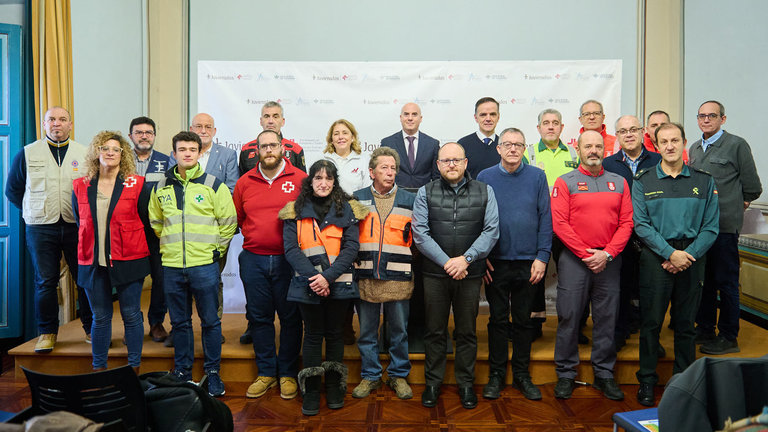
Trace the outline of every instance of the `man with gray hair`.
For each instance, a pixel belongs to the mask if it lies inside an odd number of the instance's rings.
[[[501,158],[501,162],[480,172],[477,179],[490,185],[497,197],[498,211],[506,216],[499,219],[499,240],[487,260],[488,271],[485,276],[486,294],[490,309],[488,332],[490,373],[488,382],[483,391],[483,397],[490,399],[497,399],[506,382],[508,347],[506,335],[507,322],[511,311],[513,352],[512,359],[513,384],[527,399],[538,400],[542,397],[538,388],[533,384],[529,371],[531,343],[534,338],[534,326],[530,317],[538,283],[543,279],[549,259],[552,236],[552,223],[549,193],[545,174],[541,169],[523,163],[523,153],[526,147],[524,133],[516,128],[508,128],[501,132],[497,150]]]
[[[406,380],[411,368],[408,353],[408,331],[409,300],[414,289],[411,247],[412,243],[411,224],[415,194],[399,187],[395,183],[400,164],[398,152],[390,147],[378,147],[371,155],[369,163],[369,173],[373,181],[372,185],[354,192],[354,196],[360,203],[369,207],[371,211],[360,223],[360,236],[359,265],[356,270],[356,277],[359,281],[360,301],[357,306],[360,326],[360,337],[357,341],[362,363],[362,380],[352,393],[354,398],[363,398],[382,385],[382,368],[379,359],[378,330],[382,307],[391,359],[387,368],[388,384],[400,399],[411,399],[412,391]]]
[[[617,152],[619,148],[614,135],[607,134],[607,130],[604,123],[605,115],[602,103],[594,99],[590,99],[581,104],[580,111],[579,120],[582,125],[579,134],[591,130],[597,132],[603,137],[605,152],[604,158]]]
[[[306,172],[305,158],[303,150],[300,145],[291,140],[284,138],[281,131],[285,123],[285,119],[283,115],[283,108],[281,104],[275,101],[268,101],[263,106],[261,111],[260,124],[263,130],[271,130],[277,133],[281,139],[283,156],[294,166],[299,169]],[[242,175],[259,164],[259,149],[257,139],[255,139],[243,145],[239,157],[239,166],[240,174]]]

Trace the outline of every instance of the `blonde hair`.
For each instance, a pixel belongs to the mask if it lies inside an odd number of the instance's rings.
[[[93,179],[99,171],[100,167],[100,163],[99,159],[100,153],[99,147],[105,145],[108,141],[113,140],[117,141],[122,149],[120,161],[119,175],[125,178],[136,173],[134,159],[132,153],[132,148],[128,141],[123,137],[119,131],[100,131],[93,139],[88,149],[84,163],[86,170],[86,176]]]
[[[350,146],[351,151],[353,151],[358,154],[360,154],[362,150],[358,138],[358,134],[355,128],[352,123],[345,119],[340,119],[334,122],[333,122],[329,129],[326,137],[326,141],[327,145],[323,151],[325,153],[335,153],[336,151],[335,147],[332,142],[332,138],[333,130],[335,126],[340,124],[346,126],[350,131],[353,137],[353,140]]]

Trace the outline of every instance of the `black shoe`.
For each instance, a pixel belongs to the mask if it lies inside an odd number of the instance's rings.
[[[440,393],[440,386],[426,385],[421,397],[423,406],[431,408],[436,406],[437,404]]]
[[[241,336],[240,335],[239,342],[240,344],[247,345],[252,344],[253,342],[251,331],[251,326],[252,325],[248,324],[247,328]]]
[[[593,385],[595,389],[602,392],[606,398],[613,400],[624,400],[624,393],[616,382],[614,378],[595,378]]]
[[[736,353],[741,352],[736,340],[732,341],[726,339],[723,335],[718,335],[714,341],[705,344],[700,347],[700,352],[705,354],[716,355],[721,355],[731,353]]]
[[[540,391],[537,387],[532,381],[530,377],[526,376],[518,378],[516,376],[513,380],[513,387],[519,390],[524,396],[526,398],[530,400],[542,400],[542,395]]]
[[[477,406],[478,400],[476,395],[472,386],[462,386],[458,388],[458,392],[462,406],[466,409],[472,409]]]
[[[665,348],[662,346],[660,344],[657,352],[657,356],[658,358],[662,358],[666,357],[666,353],[667,355]]]
[[[641,383],[638,390],[637,395],[637,401],[642,405],[650,407],[655,406],[654,385],[647,383]]]
[[[483,389],[482,396],[487,399],[499,399],[501,390],[505,387],[504,377],[498,374],[491,374],[488,382]]]
[[[706,332],[698,332],[698,330],[694,341],[696,345],[707,344],[715,341],[717,338],[714,332],[710,333]]]
[[[574,379],[566,378],[559,378],[554,388],[554,394],[556,398],[561,399],[568,399],[571,397],[575,384]]]
[[[590,342],[589,338],[585,335],[584,335],[583,331],[579,331],[578,336],[578,344],[583,345],[588,345]]]
[[[173,338],[174,334],[172,330],[168,335],[163,343],[165,347],[174,347],[174,345]]]

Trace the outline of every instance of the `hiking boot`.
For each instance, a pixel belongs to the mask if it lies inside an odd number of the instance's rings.
[[[149,332],[150,338],[155,342],[161,342],[165,341],[168,336],[168,334],[163,325],[162,322],[151,325]]]
[[[351,395],[355,398],[364,398],[368,396],[372,391],[377,389],[381,387],[382,383],[381,379],[374,380],[362,379],[360,383],[356,386]]]
[[[737,353],[741,351],[738,345],[736,340],[732,341],[728,340],[723,335],[718,335],[714,340],[701,346],[699,351],[705,354],[716,355],[721,355],[731,353]]]
[[[213,397],[219,397],[225,395],[225,387],[223,382],[221,379],[218,371],[211,370],[206,373],[208,388],[208,394]]]
[[[50,334],[41,334],[36,344],[34,349],[36,353],[50,353],[54,348],[57,338],[57,334],[53,333],[54,334],[48,333]]]
[[[279,381],[280,383],[280,394],[281,398],[288,400],[295,398],[298,394],[298,385],[296,379],[292,377],[281,377]]]
[[[256,398],[260,397],[266,393],[266,391],[273,387],[275,387],[278,383],[275,377],[270,377],[258,376],[254,381],[248,388],[246,393],[246,397],[251,398]]]
[[[624,394],[616,382],[614,378],[595,378],[593,385],[595,389],[602,392],[606,398],[613,400],[624,400]]]
[[[410,387],[405,378],[397,377],[393,378],[388,378],[387,384],[395,393],[399,399],[410,399],[414,396],[412,390]]]

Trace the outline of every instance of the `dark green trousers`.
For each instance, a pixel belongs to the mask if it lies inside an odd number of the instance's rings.
[[[665,260],[644,246],[640,254],[639,291],[641,321],[640,334],[640,367],[636,375],[640,383],[656,384],[658,380],[656,368],[658,362],[659,336],[668,307],[671,301],[670,314],[673,320],[674,334],[674,353],[675,357],[673,373],[683,372],[695,359],[695,331],[694,324],[700,301],[704,277],[705,257],[702,257],[686,270],[676,274],[669,273],[660,266]],[[673,245],[682,249],[683,245]]]

